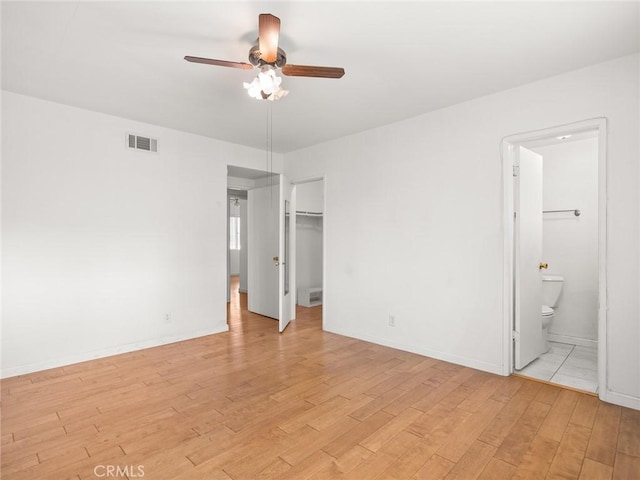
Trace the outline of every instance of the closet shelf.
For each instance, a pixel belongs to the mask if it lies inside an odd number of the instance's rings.
[[[298,215],[311,216],[323,216],[323,213],[321,212],[300,211],[296,211],[297,216]]]

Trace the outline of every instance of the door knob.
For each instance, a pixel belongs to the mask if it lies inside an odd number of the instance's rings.
[[[539,263],[539,267],[540,271],[542,269],[547,269],[548,267],[548,263]]]
[[[274,265],[274,266],[278,267],[279,265],[279,258],[280,257],[277,256],[273,257]]]

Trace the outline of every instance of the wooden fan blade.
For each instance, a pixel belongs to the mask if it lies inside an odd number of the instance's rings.
[[[212,65],[219,66],[238,68],[248,70],[253,68],[252,64],[241,62],[235,62],[220,60],[198,57],[189,56],[185,56],[184,59],[190,62]]]
[[[277,55],[280,27],[280,19],[270,14],[259,14],[259,39],[258,43],[262,61],[268,63],[272,63],[276,61]]]
[[[284,75],[291,76],[318,77],[327,78],[341,78],[345,73],[344,68],[334,67],[308,66],[287,64],[282,67],[282,72]]]

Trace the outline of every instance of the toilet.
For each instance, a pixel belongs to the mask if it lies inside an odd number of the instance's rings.
[[[554,317],[554,312],[553,307],[556,307],[563,287],[564,278],[559,275],[542,275],[542,306],[541,317],[543,340],[543,353],[549,352],[550,346],[548,340],[548,329]]]

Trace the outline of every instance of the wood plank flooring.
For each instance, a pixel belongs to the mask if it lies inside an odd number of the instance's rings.
[[[321,307],[298,309],[297,318],[281,336],[275,321],[246,312],[246,296],[235,294],[229,307],[230,332],[2,380],[1,474],[4,480],[121,478],[158,480],[231,479],[448,479],[529,479],[630,480],[640,478],[640,412],[600,402],[593,396],[516,377],[502,377],[321,331]]]

